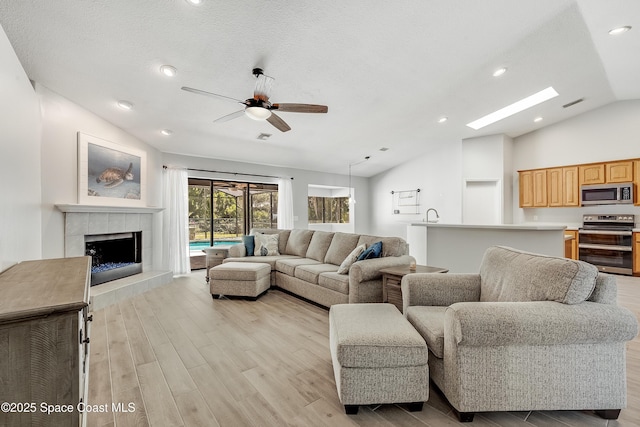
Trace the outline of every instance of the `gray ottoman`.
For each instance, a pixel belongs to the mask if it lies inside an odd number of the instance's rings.
[[[429,395],[428,351],[425,341],[394,305],[379,303],[343,304],[332,305],[329,312],[330,334],[330,347],[334,373],[338,394],[347,414],[357,414],[359,405],[409,403],[410,411],[419,411]]]
[[[237,296],[246,297],[255,300],[262,294],[268,290],[270,286],[270,276],[271,268],[269,264],[248,262],[231,262],[218,265],[210,269],[210,291],[213,298],[223,295],[228,296]]]

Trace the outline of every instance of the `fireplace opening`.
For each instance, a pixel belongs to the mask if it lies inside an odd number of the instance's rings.
[[[92,286],[143,272],[142,271],[141,236],[142,232],[132,232],[128,233],[121,233],[94,235],[85,235],[85,254],[92,257],[91,280],[91,286]]]

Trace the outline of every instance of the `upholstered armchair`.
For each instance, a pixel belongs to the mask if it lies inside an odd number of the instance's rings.
[[[617,305],[617,296],[615,276],[598,273],[596,267],[580,261],[528,253],[505,247],[492,247],[486,251],[478,274],[409,274],[402,279],[404,314],[424,338],[429,349],[429,367],[431,379],[447,398],[461,421],[472,421],[475,412],[496,411],[563,410],[594,410],[604,418],[615,419],[626,405],[626,374],[625,343],[638,335],[638,321],[630,311]]]

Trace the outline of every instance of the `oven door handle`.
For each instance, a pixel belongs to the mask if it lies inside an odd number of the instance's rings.
[[[579,249],[592,249],[601,250],[620,251],[631,252],[633,247],[629,246],[603,245],[595,244],[591,244],[579,243],[578,245]]]
[[[578,234],[586,234],[605,235],[626,236],[632,236],[632,231],[624,231],[602,230],[588,230],[580,229]]]

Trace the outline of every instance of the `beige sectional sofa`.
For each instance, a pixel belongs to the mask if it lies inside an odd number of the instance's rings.
[[[461,421],[472,421],[474,412],[495,411],[567,410],[594,410],[604,418],[616,418],[627,402],[625,344],[638,334],[638,321],[630,311],[617,305],[615,276],[599,273],[595,266],[579,261],[529,253],[505,247],[491,247],[486,251],[478,274],[409,274],[402,279],[404,315],[425,339],[430,353],[428,360],[431,378],[458,413]]]
[[[341,303],[382,302],[382,282],[380,269],[409,264],[408,245],[404,239],[396,237],[380,237],[347,233],[318,231],[299,229],[290,230],[256,229],[250,233],[278,234],[278,255],[256,256],[246,253],[245,244],[232,245],[229,249],[229,256],[223,262],[254,262],[270,264],[271,270],[271,285],[285,290],[326,307]],[[369,246],[378,241],[382,241],[382,252],[380,258],[357,261],[351,266],[347,274],[338,274],[339,266],[356,247],[365,244]]]

